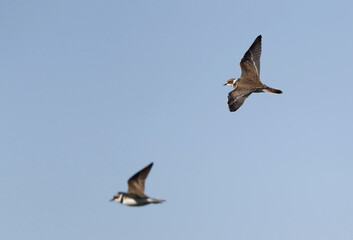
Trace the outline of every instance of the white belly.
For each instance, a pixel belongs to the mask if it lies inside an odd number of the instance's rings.
[[[149,203],[147,200],[148,199],[136,199],[124,196],[122,203],[122,204],[130,206],[140,206],[145,205]]]

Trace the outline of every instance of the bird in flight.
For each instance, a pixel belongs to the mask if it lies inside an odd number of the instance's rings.
[[[145,183],[145,179],[146,179],[154,163],[150,163],[150,164],[132,176],[128,181],[128,189],[127,193],[123,192],[119,192],[110,200],[113,201],[118,202],[125,205],[132,206],[141,206],[146,205],[151,203],[155,203],[154,204],[163,202],[166,200],[160,200],[148,197],[144,192]]]
[[[261,43],[262,36],[260,34],[246,52],[241,60],[240,65],[242,73],[240,78],[230,78],[224,85],[232,86],[235,89],[228,93],[228,101],[229,111],[233,112],[240,108],[244,102],[246,98],[252,94],[252,93],[265,92],[277,94],[281,94],[283,92],[281,90],[275,89],[267,86],[260,81],[260,60],[262,48]]]

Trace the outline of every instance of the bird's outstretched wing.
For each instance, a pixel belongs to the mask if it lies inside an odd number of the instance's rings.
[[[150,164],[141,170],[131,177],[128,181],[128,193],[133,194],[135,194],[141,197],[146,197],[145,193],[144,195],[145,180],[147,177],[153,165],[153,163]]]
[[[252,92],[240,93],[237,90],[239,89],[234,89],[233,91],[229,92],[228,97],[228,104],[230,112],[234,112],[235,111],[241,107],[245,100]]]
[[[263,36],[259,35],[244,55],[240,63],[240,66],[242,71],[241,78],[246,79],[259,79],[260,73],[260,60],[262,48],[261,40]]]

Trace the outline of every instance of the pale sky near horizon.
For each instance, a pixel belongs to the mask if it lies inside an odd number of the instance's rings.
[[[349,1],[326,2],[318,1],[94,1],[16,1],[2,0],[0,4],[0,59],[1,63],[0,80],[0,196],[0,239],[60,240],[65,239],[204,239],[281,240],[351,240],[353,236],[353,155],[352,151],[353,129],[352,62],[353,48],[353,3]],[[227,95],[231,88],[222,86],[228,78],[240,76],[240,60],[255,38],[262,34],[261,79],[266,85],[283,90],[283,95],[252,94],[237,112],[229,113],[227,105]],[[146,195],[167,201],[163,204],[132,208],[108,201],[117,191],[127,191],[127,179],[151,162],[155,162],[146,182]]]

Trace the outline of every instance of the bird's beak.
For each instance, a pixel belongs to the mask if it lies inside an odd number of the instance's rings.
[[[225,86],[228,84],[226,83],[224,84],[222,85]]]
[[[109,201],[114,201],[114,198],[113,198]]]

